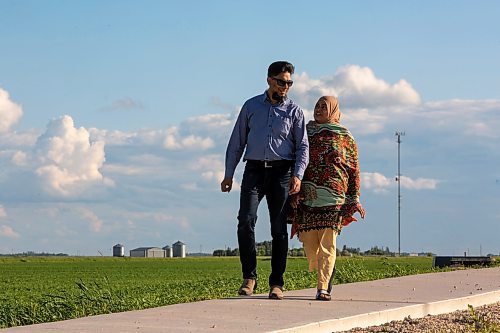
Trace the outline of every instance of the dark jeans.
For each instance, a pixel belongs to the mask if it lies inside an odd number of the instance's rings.
[[[240,255],[240,259],[244,279],[257,279],[257,266],[255,240],[255,228],[258,205],[265,195],[269,211],[272,241],[271,274],[269,278],[269,285],[284,286],[283,275],[286,268],[286,261],[288,250],[288,238],[286,218],[286,209],[292,165],[284,165],[267,168],[251,165],[248,161],[245,169],[241,186],[240,203],[240,209],[238,215],[238,231],[237,231]]]

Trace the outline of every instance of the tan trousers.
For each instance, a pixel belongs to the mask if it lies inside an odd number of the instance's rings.
[[[337,231],[328,228],[326,229],[305,231],[299,232],[299,239],[303,244],[304,248],[309,264],[309,271],[318,270],[317,279],[317,289],[327,290],[328,288],[329,281],[331,277],[335,263],[336,257],[336,245]]]

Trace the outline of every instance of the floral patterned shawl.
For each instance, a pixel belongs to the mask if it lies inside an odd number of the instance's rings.
[[[325,228],[332,228],[340,232],[341,228],[354,220],[352,216],[359,204],[360,184],[360,174],[359,170],[357,145],[352,135],[348,129],[339,123],[330,123],[320,124],[311,120],[307,125],[307,130],[310,147],[310,160],[302,181],[301,190],[299,194],[302,200],[298,207],[290,215],[288,220],[292,222],[297,232]]]

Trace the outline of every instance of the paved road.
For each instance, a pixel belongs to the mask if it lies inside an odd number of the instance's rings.
[[[166,306],[152,309],[82,318],[59,322],[4,329],[0,333],[27,333],[66,332],[91,333],[100,332],[113,333],[146,332],[151,333],[182,332],[333,332],[358,327],[377,325],[394,320],[400,320],[409,315],[414,318],[466,309],[469,303],[475,307],[500,301],[500,267],[464,270],[426,274],[334,286],[332,302],[314,301],[315,289],[309,289],[285,292],[285,300],[280,301],[267,299],[267,295],[257,295]]]

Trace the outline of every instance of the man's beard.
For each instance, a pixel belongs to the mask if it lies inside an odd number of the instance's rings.
[[[286,95],[283,96],[279,94],[276,92],[275,91],[272,95],[272,99],[278,102],[278,103],[282,103],[285,100],[286,96]]]

